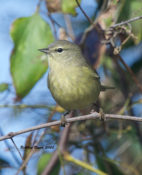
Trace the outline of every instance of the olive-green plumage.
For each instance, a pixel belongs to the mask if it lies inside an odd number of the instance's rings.
[[[54,98],[59,105],[68,110],[78,109],[82,109],[89,106],[95,102],[98,98],[100,91],[105,89],[105,86],[101,86],[100,82],[99,77],[97,74],[91,67],[87,62],[83,55],[82,54],[80,48],[75,44],[68,41],[62,40],[58,40],[51,44],[48,48],[44,49],[40,49],[40,51],[47,53],[47,57],[50,70],[49,72],[48,79],[48,86]]]

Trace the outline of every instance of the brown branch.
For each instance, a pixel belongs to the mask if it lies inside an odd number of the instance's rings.
[[[60,138],[61,138],[59,142],[59,150],[61,153],[65,152],[66,143],[67,143],[69,136],[68,138],[70,129],[71,126],[71,123],[70,123],[66,125],[62,133]],[[46,175],[51,173],[51,172],[55,166],[55,165],[59,159],[59,154],[57,149],[53,154],[53,155],[50,161],[44,170],[42,174],[42,175]],[[68,115],[69,117],[70,118],[71,118],[73,114],[72,112]]]
[[[16,132],[12,132],[4,136],[0,137],[0,141],[7,139],[9,139],[17,135],[18,135],[32,131],[39,129],[40,129],[53,126],[57,125],[61,125],[62,123],[62,121],[58,120],[59,121],[55,121],[39,125],[29,128]],[[66,123],[71,123],[73,122],[86,120],[93,119],[97,119],[101,118],[101,114],[96,112],[86,115],[80,116],[77,116],[72,118],[68,118],[66,119]],[[108,114],[104,114],[104,118],[107,119],[113,119],[130,120],[135,121],[142,122],[142,117],[129,116],[125,115]]]
[[[111,52],[112,56],[118,59],[119,61],[120,59],[120,61],[124,66],[129,73],[132,77],[133,80],[137,86],[140,91],[142,92],[142,86],[135,75],[131,68],[127,65],[120,55],[121,54],[114,54],[113,52],[115,48],[111,42],[109,43],[111,47],[110,51],[111,49],[112,51]],[[103,30],[100,29],[100,33],[103,33],[101,34],[102,38],[106,39],[105,38],[105,36]],[[99,24],[99,27],[97,24],[96,26],[98,30],[98,27],[101,28]]]

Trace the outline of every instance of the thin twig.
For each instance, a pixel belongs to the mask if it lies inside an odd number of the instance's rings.
[[[34,153],[35,152],[34,148],[38,145],[45,134],[46,134],[47,128],[44,129],[44,130],[37,141],[36,140],[35,138],[34,141],[35,142],[33,148],[29,153],[25,160],[24,160],[22,164],[18,170],[16,174],[17,175],[21,172],[19,171],[22,171],[26,166],[28,162]],[[52,118],[53,114],[54,116],[55,111],[52,111],[48,118],[47,122],[50,122]]]
[[[39,0],[38,4],[37,5],[36,11],[38,12],[40,8],[41,2],[43,0]]]
[[[58,27],[62,27],[57,21],[53,19],[50,13],[48,12],[47,14],[49,17],[49,13],[50,14],[50,18]]]
[[[123,21],[119,23],[113,25],[109,28],[114,28],[120,26],[125,25],[129,23],[134,22],[134,21],[142,19],[142,16],[138,16],[136,17],[135,17],[126,21]]]
[[[125,67],[129,73],[132,77],[133,81],[134,81],[141,92],[142,92],[142,86],[139,82],[131,68],[127,65],[120,55],[119,54],[115,56],[117,56],[117,57]]]
[[[72,24],[70,18],[70,16],[68,15],[64,15],[64,19],[66,24],[67,30],[67,31],[70,35],[72,40],[74,41],[75,40],[75,36],[73,31]]]
[[[11,154],[13,158],[17,163],[19,166],[21,163],[17,157],[14,151],[10,149],[12,148],[11,147],[8,141],[9,140],[5,140],[4,142],[7,148]],[[2,129],[0,127],[0,134],[1,136],[4,135]]]
[[[90,25],[84,32],[84,33],[82,37],[79,45],[82,46],[84,43],[86,39],[89,34],[89,33],[92,29],[93,31],[94,25]]]
[[[37,146],[46,132],[46,128],[42,133],[40,137],[34,145],[32,149],[25,160],[24,161],[18,170],[16,174],[17,175],[21,172],[19,171],[22,171],[26,166],[28,162],[34,153],[35,151],[35,146]]]
[[[35,108],[43,108],[51,110],[55,110],[55,107],[53,106],[43,105],[39,104],[35,105],[37,104],[33,105],[22,104],[14,105],[6,104],[2,104],[1,103],[0,108],[17,108],[21,109],[30,108],[34,109]]]
[[[52,18],[50,13],[48,12],[47,14],[51,22],[53,27],[53,31],[55,39],[57,40],[57,33],[55,25],[55,23]]]
[[[16,132],[12,132],[4,136],[0,137],[0,141],[7,139],[9,139],[17,135],[18,135],[32,131],[39,129],[40,129],[53,126],[57,125],[61,125],[62,121],[58,120],[59,121],[55,121],[39,125],[29,128]],[[101,114],[96,112],[86,115],[80,116],[78,116],[71,118],[66,119],[67,124],[68,123],[72,123],[73,122],[86,120],[93,119],[97,119],[101,118]],[[113,119],[130,120],[135,121],[142,122],[142,117],[129,116],[125,115],[108,114],[104,114],[105,119]]]
[[[20,152],[20,151],[14,141],[12,137],[10,138],[15,147],[19,154],[22,160],[23,160],[23,158]]]
[[[81,11],[84,15],[90,24],[93,24],[92,20],[90,19],[83,9],[80,5],[81,4],[77,1],[79,0],[76,0],[76,2]]]
[[[51,14],[50,16],[50,21],[51,19],[53,23],[54,22],[59,28],[64,28],[54,19],[53,18]],[[70,36],[70,32],[69,34],[68,31],[65,30],[65,27],[64,29],[65,31],[68,36],[74,41],[74,37],[73,39],[71,34]]]

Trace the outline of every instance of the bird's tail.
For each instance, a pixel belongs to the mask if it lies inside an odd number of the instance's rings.
[[[101,85],[101,91],[104,91],[108,89],[115,89],[115,87],[111,86],[109,86]]]

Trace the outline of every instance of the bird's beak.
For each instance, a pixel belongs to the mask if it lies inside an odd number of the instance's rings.
[[[38,50],[47,54],[49,53],[49,49],[48,48],[44,48],[42,49],[38,49]]]

